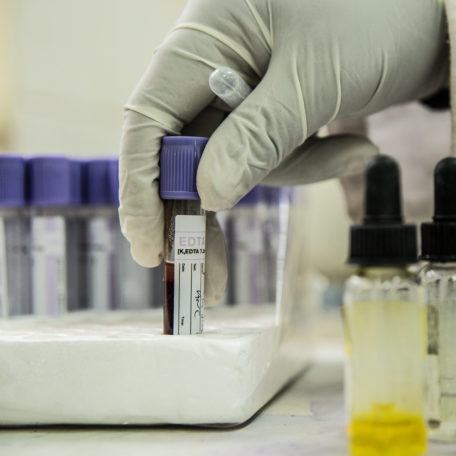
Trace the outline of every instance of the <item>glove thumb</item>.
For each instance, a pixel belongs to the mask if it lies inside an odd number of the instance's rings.
[[[258,183],[283,161],[283,159],[304,142],[307,136],[307,123],[301,96],[296,98],[296,92],[293,87],[283,88],[290,84],[294,84],[292,80],[283,80],[283,70],[277,78],[272,67],[257,87],[245,101],[231,113],[213,134],[206,148],[198,170],[197,182],[203,208],[213,211],[225,210],[231,207],[254,186]],[[273,83],[280,80],[280,84]]]

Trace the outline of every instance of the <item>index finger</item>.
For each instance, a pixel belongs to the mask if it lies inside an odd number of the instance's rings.
[[[145,74],[136,88],[125,109],[119,168],[120,180],[120,207],[119,212],[123,235],[130,241],[133,258],[140,264],[147,267],[157,266],[161,261],[163,245],[163,211],[159,193],[159,153],[162,137],[167,134],[179,134],[184,126],[188,123],[213,100],[207,81],[212,68],[208,63],[193,59],[191,55],[183,51],[187,33],[178,31],[171,35],[165,44],[157,50]]]

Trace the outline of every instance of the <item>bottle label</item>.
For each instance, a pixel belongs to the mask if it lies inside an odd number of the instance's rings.
[[[175,217],[175,232],[174,251],[175,255],[174,278],[174,323],[173,334],[180,335],[200,334],[203,330],[204,288],[205,262],[205,246],[206,220],[205,216],[194,216],[180,215]]]

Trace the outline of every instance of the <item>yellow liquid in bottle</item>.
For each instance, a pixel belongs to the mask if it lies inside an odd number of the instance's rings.
[[[348,429],[348,433],[350,441],[350,448],[352,456],[420,456],[426,453],[427,447],[426,430],[424,418],[420,416],[397,411],[393,405],[375,405],[371,413],[358,416],[353,419],[350,424]]]
[[[376,302],[353,302],[345,307],[345,319],[347,339],[347,352],[349,365],[350,417],[348,432],[350,449],[353,456],[420,456],[426,454],[427,444],[427,433],[423,411],[423,367],[426,344],[426,327],[425,308],[417,303],[402,301],[380,301]]]

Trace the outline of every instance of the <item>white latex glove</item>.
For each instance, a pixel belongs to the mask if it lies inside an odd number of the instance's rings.
[[[212,134],[199,167],[198,188],[204,208],[213,211],[230,208],[259,181],[276,184],[299,184],[357,172],[376,150],[366,139],[352,136],[306,140],[321,127],[336,119],[351,116],[359,117],[382,109],[390,105],[430,94],[446,82],[448,75],[448,52],[446,46],[446,29],[443,6],[438,0],[190,0],[176,26],[156,51],[148,68],[126,107],[120,164],[121,194],[120,218],[123,232],[130,241],[134,258],[142,265],[151,267],[160,264],[163,247],[163,212],[158,190],[160,141],[165,134],[180,134],[185,126],[196,120],[202,128],[190,131],[195,134]],[[208,106],[219,107],[208,87],[208,76],[217,66],[228,66],[240,72],[249,84],[257,88],[217,129],[223,111],[207,111]],[[211,303],[218,299],[225,284],[226,270],[222,235],[211,217],[207,239],[207,261],[206,302]]]

